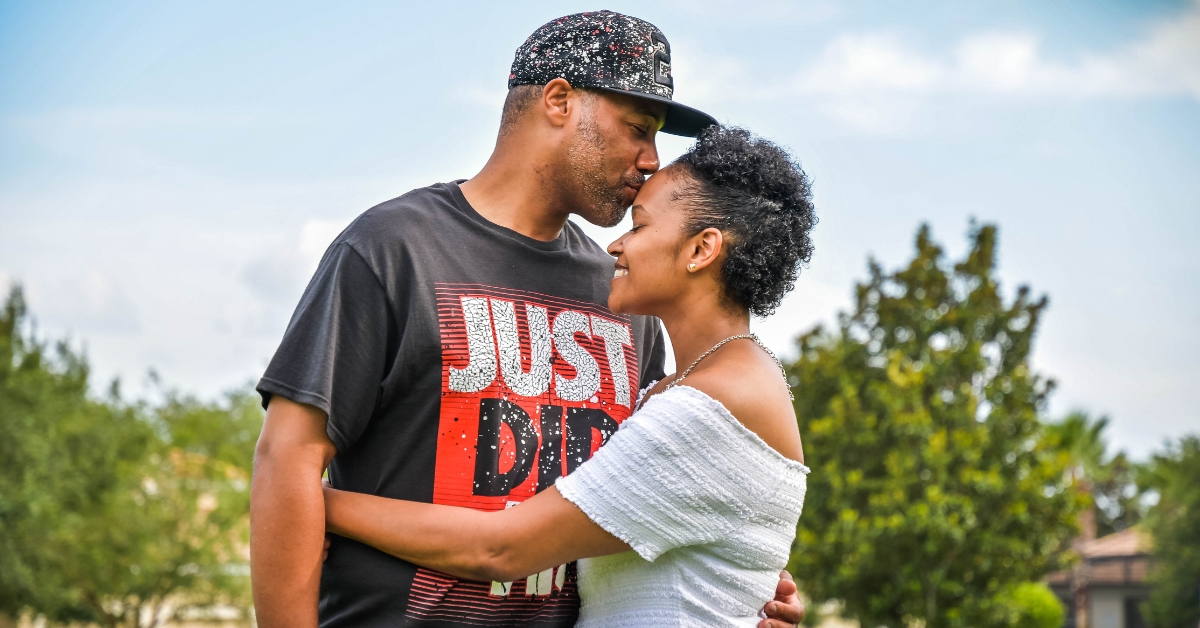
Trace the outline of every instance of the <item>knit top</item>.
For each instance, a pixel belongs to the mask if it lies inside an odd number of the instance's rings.
[[[582,603],[577,627],[672,626],[755,626],[760,620],[759,610],[774,596],[780,571],[786,565],[803,504],[808,467],[781,455],[734,417],[720,402],[693,387],[677,386],[653,397],[621,426],[605,446],[569,476],[556,480],[557,490],[605,530],[630,545],[632,551],[578,561],[578,583]]]

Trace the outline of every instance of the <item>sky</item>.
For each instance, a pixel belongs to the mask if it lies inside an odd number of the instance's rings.
[[[965,253],[971,219],[1000,226],[999,271],[1007,296],[1024,283],[1051,301],[1035,346],[1034,367],[1059,382],[1048,411],[1055,417],[1076,409],[1111,417],[1110,444],[1142,460],[1168,440],[1200,428],[1200,0],[973,2],[678,0],[585,4],[577,2],[19,2],[0,0],[0,285],[23,284],[40,336],[70,339],[89,354],[98,388],[119,376],[128,395],[154,394],[147,374],[153,369],[167,386],[211,398],[260,376],[320,255],[335,235],[361,211],[416,187],[474,175],[494,144],[512,51],[539,25],[568,12],[606,8],[648,19],[665,32],[673,49],[676,98],[790,148],[813,180],[818,216],[815,257],[777,314],[752,325],[782,355],[794,354],[793,337],[817,324],[834,325],[871,257],[894,269],[910,258],[917,226],[927,222],[952,259]],[[664,161],[687,149],[686,139],[659,136]],[[589,234],[605,245],[624,230],[588,227]]]

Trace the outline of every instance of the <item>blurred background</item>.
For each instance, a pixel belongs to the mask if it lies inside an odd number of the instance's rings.
[[[9,396],[1,405],[12,465],[5,495],[10,563],[0,562],[0,615],[97,621],[99,614],[148,626],[169,616],[146,605],[189,606],[193,618],[248,617],[238,538],[257,416],[247,387],[263,370],[318,259],[333,237],[361,211],[413,188],[474,175],[494,143],[512,52],[534,28],[561,14],[604,7],[650,20],[671,39],[677,99],[788,146],[812,178],[819,218],[814,259],[778,313],[753,325],[798,374],[827,357],[814,349],[808,363],[795,338],[806,331],[826,352],[853,339],[853,325],[884,326],[855,283],[872,284],[867,260],[878,262],[883,277],[927,259],[946,271],[995,238],[994,265],[968,272],[997,283],[1008,316],[1020,317],[1019,284],[1049,302],[1011,336],[1028,333],[1032,346],[1020,365],[1041,378],[1027,400],[1044,446],[1068,456],[1044,476],[1060,495],[1118,478],[1108,490],[1046,514],[1071,524],[1047,535],[1046,560],[1013,582],[1081,569],[1090,550],[1070,541],[1100,520],[1100,536],[1133,527],[1165,494],[1171,463],[1195,473],[1193,434],[1200,428],[1200,0],[954,3],[690,0],[589,5],[571,2],[138,3],[0,2],[0,286],[17,286],[6,311]],[[208,517],[209,555],[167,559],[132,540],[110,558],[94,557],[93,580],[113,582],[110,566],[144,550],[149,558],[120,565],[121,579],[141,582],[149,560],[180,579],[177,589],[114,593],[89,616],[79,592],[60,598],[34,592],[45,557],[14,558],[33,542],[11,530],[45,531],[36,478],[66,478],[62,455],[93,480],[111,472],[111,482],[46,489],[57,512],[78,514],[81,528],[62,533],[58,554],[69,555],[94,517],[126,518],[181,477],[174,507],[161,509],[161,526]],[[888,625],[970,625],[907,607],[894,620],[836,586],[813,601],[828,611]],[[1144,613],[1121,606],[1121,625],[1075,615],[1080,578],[1068,575],[1057,585],[1069,626],[1137,626]],[[123,426],[142,449],[114,440],[112,455],[84,461],[70,439],[94,442],[96,424]],[[69,505],[124,483],[141,492],[143,503]],[[73,402],[60,431],[18,432],[47,424],[46,404]],[[830,400],[800,400],[801,429],[812,430]],[[659,136],[664,161],[686,149],[685,139]],[[584,226],[603,245],[624,231]],[[942,256],[915,245],[922,224]],[[1200,576],[1178,584],[1195,599]],[[994,600],[1003,581],[979,595]],[[1129,556],[1150,552],[1134,541]]]

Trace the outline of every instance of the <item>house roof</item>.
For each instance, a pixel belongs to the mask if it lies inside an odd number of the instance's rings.
[[[1122,531],[1085,542],[1078,549],[1083,558],[1101,558],[1131,556],[1151,553],[1152,547],[1151,537],[1138,526],[1133,526]]]
[[[1047,575],[1046,582],[1053,587],[1072,589],[1076,586],[1096,587],[1117,586],[1139,586],[1145,583],[1150,565],[1150,554],[1152,550],[1151,537],[1144,531],[1135,526],[1123,531],[1080,543],[1075,547],[1083,560],[1071,570],[1055,572]]]

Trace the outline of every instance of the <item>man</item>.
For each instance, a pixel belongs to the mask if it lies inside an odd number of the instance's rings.
[[[327,467],[335,488],[396,498],[490,509],[508,508],[535,494],[589,458],[631,413],[639,389],[663,376],[664,341],[658,320],[615,315],[606,306],[613,260],[566,218],[573,213],[603,227],[618,224],[647,175],[659,169],[655,132],[693,135],[714,121],[710,116],[671,101],[670,48],[660,31],[644,21],[605,11],[567,16],[541,27],[517,50],[495,151],[481,172],[470,180],[422,188],[366,211],[334,241],[321,261],[259,386],[268,413],[256,452],[251,505],[251,558],[257,620],[263,628],[317,626],[328,626],[572,626],[578,610],[574,565],[566,565],[514,582],[472,583],[416,566],[345,538],[333,537],[322,566],[324,512],[319,479]],[[785,579],[763,625],[783,626],[798,622],[803,612],[792,584]]]

